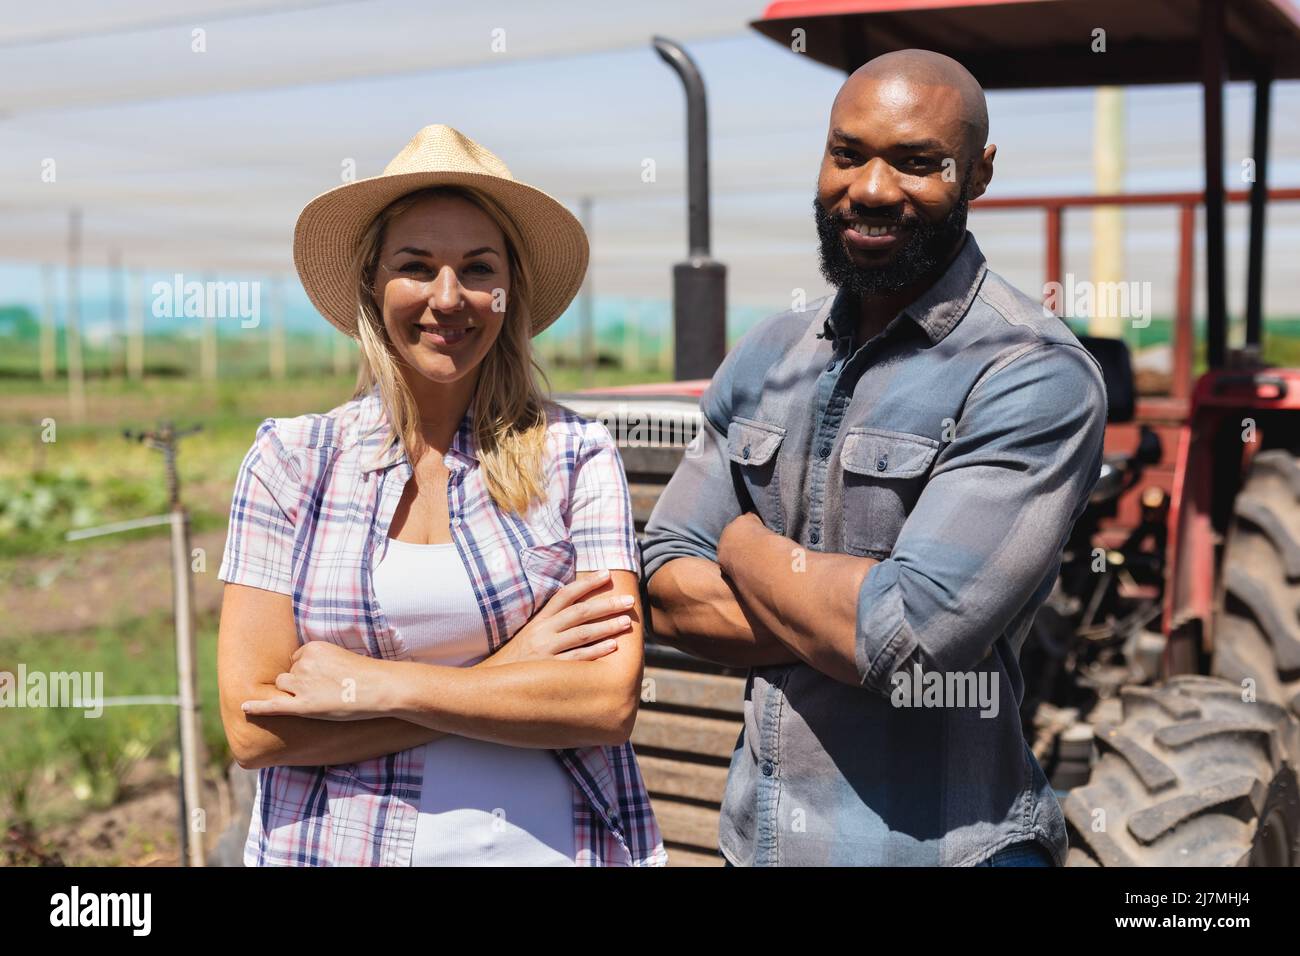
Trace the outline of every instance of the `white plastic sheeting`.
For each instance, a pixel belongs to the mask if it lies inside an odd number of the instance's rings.
[[[64,263],[69,209],[83,210],[85,266],[103,266],[115,253],[127,267],[190,270],[234,279],[289,273],[292,224],[303,204],[354,168],[357,176],[375,175],[419,127],[436,121],[453,124],[500,154],[516,173],[576,208],[585,196],[592,204],[593,282],[600,295],[670,297],[670,266],[685,255],[684,106],[680,83],[648,46],[656,32],[684,41],[703,69],[711,100],[714,255],[728,264],[731,302],[785,308],[796,288],[820,295],[810,205],[830,103],[843,77],[758,37],[745,24],[762,11],[763,0],[487,2],[260,0],[72,1],[57,4],[3,3],[0,26],[0,262]],[[1091,191],[1092,95],[1086,90],[991,95],[993,140],[1001,146],[993,195]],[[1130,93],[1128,189],[1194,189],[1199,187],[1199,97],[1195,87],[1139,89]],[[972,223],[995,267],[1030,291],[1042,281],[1041,228],[1035,215],[986,213]],[[1128,244],[1130,276],[1152,283],[1157,313],[1172,308],[1175,212],[1134,214]],[[1267,307],[1300,314],[1300,277],[1283,267],[1300,245],[1300,207],[1271,211]],[[1300,186],[1300,83],[1275,90],[1274,184]],[[1233,86],[1228,97],[1228,170],[1249,152],[1250,90]],[[1087,213],[1068,213],[1066,267],[1087,271]],[[1230,218],[1231,289],[1240,296],[1245,222],[1237,209]]]

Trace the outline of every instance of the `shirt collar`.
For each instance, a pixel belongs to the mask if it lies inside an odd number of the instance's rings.
[[[908,316],[927,336],[932,344],[937,344],[955,327],[969,308],[986,272],[986,261],[973,235],[967,232],[961,249],[945,271],[933,285],[899,313]],[[836,295],[825,320],[821,337],[837,342],[841,339],[851,339],[856,329],[857,311],[848,294],[841,289]]]
[[[375,454],[388,437],[389,425],[377,384],[363,400],[367,419],[371,424],[361,440],[363,451],[362,473],[367,473],[385,469],[401,463],[410,464],[404,445],[399,438],[377,460]],[[472,402],[452,439],[447,457],[470,464],[478,462],[477,446],[474,436]]]

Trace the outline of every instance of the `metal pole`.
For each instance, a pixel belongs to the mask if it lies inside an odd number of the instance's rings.
[[[1096,92],[1093,159],[1095,189],[1099,195],[1112,195],[1122,192],[1125,160],[1124,111],[1124,89],[1119,87],[1101,87]],[[1124,212],[1121,206],[1097,206],[1092,210],[1092,236],[1091,277],[1095,288],[1113,288],[1124,280]],[[1131,317],[1110,313],[1111,296],[1099,295],[1095,299],[1093,313],[1088,318],[1088,331],[1090,335],[1113,338],[1123,338],[1126,319]]]
[[[590,387],[593,383],[593,375],[595,364],[594,331],[594,311],[592,269],[590,264],[584,277],[579,312],[579,344],[581,379],[585,387]],[[592,232],[593,218],[593,204],[591,198],[585,196],[580,199],[579,208],[579,218],[589,238]]]
[[[1181,400],[1189,400],[1191,393],[1192,355],[1194,350],[1193,305],[1194,292],[1195,234],[1196,206],[1188,202],[1181,207],[1179,218],[1179,247],[1175,323],[1172,343],[1173,365],[1172,395]]]
[[[1210,369],[1221,368],[1226,364],[1227,321],[1225,275],[1225,202],[1223,176],[1223,156],[1224,0],[1200,0],[1201,64],[1203,93],[1205,205],[1206,211],[1207,317],[1207,361]]]
[[[1265,220],[1267,192],[1267,165],[1270,131],[1271,74],[1264,68],[1256,76],[1255,83],[1253,133],[1254,180],[1250,185],[1250,214],[1245,338],[1247,347],[1258,350],[1262,344],[1264,248]]]
[[[697,66],[679,43],[662,37],[654,37],[652,43],[656,52],[678,75],[684,87],[687,101],[688,261],[674,265],[674,377],[680,380],[711,377],[726,354],[726,267],[711,258],[710,245],[707,108],[704,83]]]
[[[188,515],[180,502],[178,474],[176,464],[177,444],[180,439],[200,430],[200,425],[178,432],[171,422],[165,422],[157,431],[143,433],[125,432],[127,438],[136,438],[164,454],[170,510],[177,688],[179,701],[178,720],[181,771],[179,820],[182,857],[192,866],[204,867],[204,827],[196,829],[193,825],[194,811],[203,809],[200,768],[202,764],[203,742],[201,738],[195,643],[192,613],[193,604]]]
[[[53,265],[45,264],[42,268],[43,306],[40,332],[40,364],[41,378],[43,382],[53,382],[57,376],[57,334],[55,280]]]
[[[194,828],[194,811],[203,807],[199,768],[201,747],[199,701],[197,685],[196,652],[192,618],[192,579],[190,571],[190,549],[188,516],[179,502],[174,502],[172,511],[171,529],[178,693],[179,699],[180,748],[183,801],[182,828],[182,846],[190,866],[203,867],[204,861],[203,829]]]
[[[126,275],[128,311],[128,376],[135,381],[142,381],[144,376],[144,327],[143,276]]]
[[[201,376],[205,382],[216,384],[218,377],[218,344],[216,319],[208,305],[211,298],[208,291],[212,288],[211,276],[205,275],[200,278],[204,297],[202,308],[200,351]]]
[[[123,288],[123,270],[121,252],[115,248],[109,251],[108,274],[109,281],[108,352],[108,376],[115,376],[126,373],[126,356],[125,352],[127,321],[123,311],[125,307],[125,294]]]
[[[285,301],[282,277],[276,275],[271,282],[271,324],[269,340],[269,365],[272,377],[279,382],[287,377],[285,338]]]
[[[80,209],[72,209],[69,217],[67,291],[67,302],[65,311],[67,366],[70,410],[74,420],[78,422],[84,421],[86,411],[83,361],[80,334],[80,293],[79,289],[82,234]]]
[[[1045,284],[1056,284],[1059,289],[1062,280],[1062,265],[1063,208],[1059,205],[1051,205],[1047,207],[1045,224],[1046,234],[1046,277]],[[1060,299],[1057,295],[1058,316],[1062,312]]]

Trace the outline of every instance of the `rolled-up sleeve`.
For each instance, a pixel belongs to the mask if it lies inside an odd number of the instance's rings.
[[[741,509],[731,477],[731,467],[727,452],[726,430],[731,417],[731,379],[740,349],[739,344],[726,357],[701,397],[701,427],[685,450],[683,458],[658,499],[645,528],[642,545],[646,582],[663,565],[676,558],[697,557],[716,562],[718,541],[729,522],[739,516]]]
[[[301,491],[301,472],[298,464],[276,433],[275,420],[268,418],[259,426],[254,443],[245,456],[238,473],[232,501],[225,550],[217,579],[292,595],[296,521]]]
[[[577,556],[576,571],[616,569],[639,573],[640,561],[625,471],[615,442],[607,427],[602,422],[589,422],[587,426],[574,471],[569,514],[569,532]]]
[[[902,529],[889,558],[872,567],[858,591],[856,662],[864,686],[889,694],[891,674],[916,663],[926,670],[951,672],[973,669],[1023,609],[1055,577],[1065,541],[1099,475],[1106,414],[1105,385],[1093,359],[1081,347],[1039,342],[991,370],[972,390],[957,426],[954,440],[941,451],[927,484]]]

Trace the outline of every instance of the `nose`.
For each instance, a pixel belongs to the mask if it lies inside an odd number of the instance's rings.
[[[429,292],[429,302],[430,308],[436,311],[447,312],[459,311],[464,305],[463,291],[455,270],[450,266],[444,266],[433,280]]]
[[[893,166],[879,157],[874,157],[862,166],[850,184],[847,194],[851,204],[874,208],[900,205],[904,197]]]

